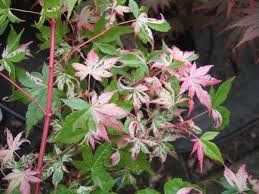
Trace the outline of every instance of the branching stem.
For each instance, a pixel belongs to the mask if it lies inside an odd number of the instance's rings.
[[[30,99],[45,115],[45,111],[41,104],[33,97],[25,90],[18,85],[12,80],[5,75],[1,72],[0,71],[0,76],[2,77],[15,87],[22,93]]]
[[[52,111],[52,100],[53,92],[54,72],[54,60],[55,40],[55,31],[56,23],[54,19],[53,19],[50,21],[51,31],[50,47],[49,64],[48,84],[47,99],[46,108],[46,112],[44,116],[44,124],[42,136],[40,149],[38,161],[37,170],[39,172],[37,176],[37,177],[41,179],[42,175],[43,160],[45,153],[46,146],[48,133],[49,128],[50,124],[50,120]],[[35,194],[39,194],[40,188],[40,183],[36,183],[35,192]]]
[[[39,15],[41,15],[41,13],[27,10],[18,9],[14,8],[10,8],[10,10],[21,12],[25,13],[29,13]]]

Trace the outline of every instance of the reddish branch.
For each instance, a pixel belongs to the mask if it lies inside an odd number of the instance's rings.
[[[0,76],[2,77],[14,86],[22,93],[28,97],[36,106],[38,106],[39,109],[44,113],[45,113],[45,111],[41,104],[25,90],[18,85],[12,80],[6,76],[1,72],[0,71]]]
[[[118,26],[134,22],[136,20],[130,20],[128,21],[122,22],[117,24],[113,26],[109,26],[104,30],[98,34],[94,36],[86,41],[74,47],[69,53],[65,55],[57,62],[54,64],[59,64],[64,61],[71,55],[76,51],[78,51],[78,50],[94,40],[107,33],[112,27],[117,26]]]
[[[55,39],[55,28],[56,24],[54,19],[53,18],[50,22],[51,29],[50,48],[49,65],[48,84],[47,99],[46,108],[46,112],[44,116],[44,124],[40,150],[38,161],[37,171],[39,172],[38,177],[39,178],[43,177],[42,176],[43,159],[45,154],[45,150],[47,141],[48,132],[50,124],[50,119],[52,111],[52,101],[53,91],[54,71],[54,59]],[[38,194],[40,189],[40,183],[37,183],[35,189],[35,194]]]
[[[51,117],[53,114],[51,109],[52,107],[53,84],[54,76],[54,66],[60,63],[65,60],[73,53],[89,43],[103,35],[107,33],[111,28],[111,26],[108,27],[97,35],[80,44],[71,50],[67,55],[63,56],[61,60],[60,60],[54,64],[54,59],[55,39],[55,20],[52,19],[50,22],[51,28],[50,50],[49,63],[49,67],[48,88],[46,110],[44,117],[44,124],[42,137],[40,151],[38,161],[37,171],[40,173],[36,176],[39,178],[43,177],[42,176],[43,164],[43,160],[45,153],[46,146],[49,127],[50,125],[50,121]],[[40,183],[36,183],[35,190],[34,194],[39,194],[40,188]],[[75,146],[76,145],[73,145],[67,149],[66,149],[61,153],[63,154],[65,153]],[[123,22],[116,25],[120,25],[128,23],[133,21],[129,21],[127,22]],[[54,113],[54,114],[62,109],[62,105],[61,107],[57,109]],[[44,167],[46,167],[47,163]]]

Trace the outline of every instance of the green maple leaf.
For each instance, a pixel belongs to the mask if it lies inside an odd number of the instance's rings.
[[[4,70],[4,69],[8,71],[10,75],[11,79],[15,79],[14,63],[18,62],[24,59],[26,55],[27,51],[27,48],[30,43],[31,42],[21,45],[19,45],[21,37],[23,31],[21,31],[18,35],[17,33],[11,25],[11,29],[8,36],[7,41],[7,45],[4,50],[2,54],[2,58],[0,61],[0,71]]]
[[[48,65],[44,64],[42,69],[42,73],[37,72],[27,73],[23,70],[19,69],[17,72],[17,76],[19,81],[24,87],[25,90],[33,97],[45,108],[47,95],[48,77]],[[39,109],[33,102],[29,101],[27,113],[26,111],[26,129],[27,135],[33,127],[34,126],[42,119],[44,115],[43,114]],[[60,99],[61,95],[60,91],[54,88],[53,91],[53,104],[52,108],[53,110],[59,107],[61,103]]]
[[[90,173],[92,181],[102,189],[105,189],[105,186],[107,182],[112,181],[112,177],[111,176],[106,169],[105,162],[105,161],[109,160],[109,158],[112,153],[112,146],[107,143],[103,143],[105,144],[100,144],[94,153],[92,151],[90,147],[86,145],[80,146],[80,150],[82,153],[83,160],[81,161],[76,161],[72,162],[75,167],[81,171],[81,173]]]
[[[7,27],[9,22],[11,21],[12,23],[19,22],[24,21],[22,20],[17,17],[12,13],[10,8],[11,2],[11,0],[0,0],[0,35],[2,35]]]

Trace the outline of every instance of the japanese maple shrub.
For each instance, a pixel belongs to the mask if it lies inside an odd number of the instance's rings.
[[[136,184],[136,176],[145,171],[152,174],[150,162],[155,157],[165,162],[168,155],[176,154],[173,144],[176,139],[185,138],[193,142],[192,154],[196,155],[202,173],[204,156],[224,165],[224,161],[218,148],[212,141],[218,134],[217,129],[224,128],[229,122],[229,112],[222,104],[226,99],[234,78],[224,81],[216,90],[211,87],[222,82],[208,74],[213,65],[198,66],[195,61],[199,56],[193,52],[184,52],[174,46],[169,46],[163,41],[161,50],[155,49],[153,31],[166,32],[171,28],[162,15],[157,19],[148,17],[147,8],[141,7],[133,0],[127,2],[123,0],[86,2],[77,0],[42,0],[36,1],[42,8],[40,13],[26,10],[15,10],[23,12],[40,15],[35,27],[38,31],[37,37],[40,49],[49,49],[48,63],[43,63],[41,72],[29,72],[15,65],[27,56],[32,57],[29,51],[29,43],[19,44],[22,32],[17,33],[11,23],[23,22],[13,14],[10,0],[0,0],[0,14],[1,34],[8,28],[9,33],[0,63],[0,76],[10,82],[15,89],[10,100],[20,100],[29,106],[26,115],[26,134],[29,135],[30,131],[39,121],[43,120],[43,130],[40,151],[20,156],[16,152],[22,144],[30,142],[22,137],[22,132],[15,137],[6,129],[6,146],[0,149],[1,171],[4,175],[3,180],[8,182],[6,193],[18,192],[28,194],[32,191],[36,194],[40,193],[40,186],[51,179],[54,187],[46,192],[61,193],[114,193],[125,186]],[[225,173],[227,189],[235,189],[241,193],[253,188],[246,184],[248,180],[256,186],[256,180],[252,180],[242,166],[236,175],[226,167]],[[215,130],[203,133],[190,116],[197,102],[203,105],[207,110],[194,118],[206,113],[213,118]],[[198,186],[175,178],[165,184],[165,193],[189,193],[192,189],[202,194],[203,190]],[[135,43],[135,48],[126,49],[125,35],[131,38]],[[137,193],[159,193],[150,188]],[[46,152],[46,143],[54,150]],[[245,178],[241,180],[240,174],[246,174]],[[206,91],[211,86],[210,92]],[[33,190],[30,184],[34,184]]]

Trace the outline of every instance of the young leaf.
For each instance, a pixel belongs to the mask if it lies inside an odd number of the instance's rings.
[[[207,74],[209,70],[214,66],[210,65],[207,65],[202,67],[196,68],[196,64],[191,65],[193,66],[186,67],[186,71],[190,71],[180,79],[183,83],[182,82],[180,90],[180,94],[182,94],[186,91],[188,91],[188,94],[190,98],[189,103],[189,114],[193,109],[193,98],[195,93],[199,100],[199,101],[209,109],[207,110],[211,110],[212,106],[211,105],[211,99],[207,91],[201,87],[214,85],[220,82],[221,81],[211,77]]]
[[[119,51],[113,46],[109,44],[101,43],[96,43],[98,42],[94,43],[94,46],[98,48],[101,52],[105,54],[118,56],[119,55]]]
[[[18,23],[24,21],[22,20],[17,17],[12,13],[10,8],[11,2],[10,0],[1,0],[0,3],[0,28],[1,26],[0,31],[0,35],[2,35],[7,27],[10,20],[13,23],[17,22]]]
[[[200,139],[209,141],[214,139],[219,133],[220,132],[207,131],[209,132],[205,132],[200,138]]]
[[[216,110],[221,114],[222,119],[222,123],[220,127],[217,129],[223,129],[227,126],[229,125],[230,121],[230,111],[226,108],[222,106],[218,106],[217,108],[216,106]]]
[[[88,110],[84,109],[82,110],[76,111],[71,113],[71,114],[66,117],[64,122],[63,127],[58,133],[56,137],[55,136],[55,141],[58,142],[68,144],[70,144],[78,142],[83,139],[88,130],[87,123],[88,118],[89,120],[90,113]]]
[[[62,99],[62,100],[66,105],[75,110],[89,109],[87,108],[89,108],[89,104],[85,101],[79,98],[78,99],[74,98],[75,99]]]
[[[151,17],[148,21],[148,26],[152,29],[156,31],[165,32],[169,31],[171,28],[170,24],[165,20],[162,14],[161,15],[161,19],[159,20],[152,18]]]
[[[16,169],[13,169],[12,172],[7,175],[3,178],[3,180],[7,180],[9,181],[9,185],[7,189],[7,193],[11,193],[15,188],[19,186],[19,187],[21,194],[29,194],[30,192],[30,182],[33,183],[38,183],[42,181],[38,178],[35,176],[39,173],[38,172],[30,169],[26,169],[25,171],[21,171]]]
[[[24,71],[20,71],[20,73],[16,76],[18,76],[18,80],[23,84],[25,90],[29,93],[43,106],[45,106],[46,102],[47,85],[48,81],[48,69],[47,65],[44,64],[42,70],[42,74],[38,72],[34,72],[30,73]],[[29,101],[28,109],[26,113],[26,125],[27,133],[29,133],[33,126],[43,118],[43,114],[39,109],[33,102]],[[58,90],[54,88],[53,91],[53,101],[52,110],[56,109],[60,106],[61,102],[60,100],[61,94]]]
[[[217,90],[215,96],[212,96],[212,106],[215,107],[216,107],[222,104],[226,99],[228,95],[235,77],[233,77],[229,79],[221,84]]]
[[[64,173],[63,174],[62,166],[62,162],[61,165],[59,165],[55,166],[55,169],[52,176],[52,183],[53,183],[56,188],[58,184],[62,181]]]
[[[224,164],[224,162],[220,152],[217,146],[213,143],[209,141],[202,139],[201,140],[202,148],[203,148],[205,155],[211,159],[215,160],[221,163],[222,164]]]
[[[129,8],[131,12],[132,12],[136,19],[139,15],[139,7],[137,3],[133,0],[129,0]]]
[[[87,57],[85,61],[85,64],[77,63],[73,63],[72,65],[76,71],[75,75],[81,79],[79,80],[82,80],[86,78],[89,75],[93,76],[94,79],[100,81],[102,81],[102,77],[103,78],[111,77],[113,75],[108,70],[113,67],[116,62],[117,64],[118,58],[114,57],[108,58],[99,59],[99,57],[95,51],[93,50],[91,50],[87,55]]]

